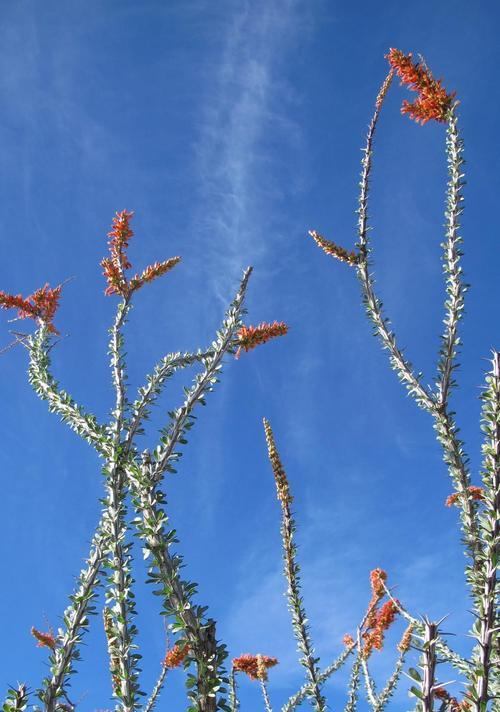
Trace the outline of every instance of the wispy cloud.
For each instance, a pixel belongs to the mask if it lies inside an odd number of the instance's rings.
[[[266,233],[270,230],[272,204],[279,194],[273,184],[272,176],[277,160],[271,147],[283,141],[297,145],[300,141],[300,130],[287,115],[287,110],[294,98],[294,92],[279,70],[304,21],[302,3],[297,0],[281,0],[271,3],[262,0],[244,4],[243,8],[231,18],[222,43],[223,48],[214,79],[207,87],[208,95],[203,108],[200,138],[196,148],[196,168],[200,182],[201,206],[195,218],[196,231],[204,245],[210,244],[211,248],[203,250],[203,258],[213,279],[212,286],[216,297],[226,300],[228,286],[246,264],[260,262],[266,252]]]

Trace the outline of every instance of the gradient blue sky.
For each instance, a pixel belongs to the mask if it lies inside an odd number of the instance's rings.
[[[0,179],[1,289],[18,294],[75,276],[65,289],[57,324],[65,336],[53,352],[54,373],[75,398],[104,420],[113,404],[105,346],[115,301],[104,297],[99,262],[106,250],[106,233],[115,210],[135,210],[135,237],[129,253],[136,267],[179,254],[184,260],[171,274],[139,293],[127,332],[131,387],[138,386],[155,361],[167,351],[191,349],[208,344],[246,264],[255,266],[248,297],[249,322],[286,320],[290,335],[226,365],[223,378],[193,430],[178,474],[168,479],[169,514],[181,540],[188,576],[200,583],[199,601],[208,604],[232,656],[251,651],[278,656],[281,664],[271,672],[270,692],[277,709],[302,681],[283,594],[278,508],[262,430],[262,415],[270,419],[294,491],[305,600],[318,653],[325,665],[340,651],[342,634],[353,631],[369,598],[368,571],[382,565],[410,610],[436,617],[449,613],[448,629],[460,634],[453,642],[463,650],[469,618],[456,513],[442,507],[450,487],[429,417],[405,396],[365,318],[354,272],[320,253],[306,233],[312,226],[347,247],[353,245],[360,153],[375,94],[387,70],[384,55],[390,46],[423,54],[434,72],[458,93],[467,162],[464,266],[469,283],[460,386],[454,401],[475,472],[480,465],[479,394],[490,348],[497,346],[497,212],[500,170],[498,81],[500,8],[494,1],[426,0],[417,3],[278,0],[230,1],[4,0],[0,7]],[[2,511],[0,621],[2,644],[1,687],[22,679],[35,688],[45,673],[46,652],[36,648],[29,627],[57,626],[98,518],[102,481],[96,455],[41,404],[26,382],[26,353],[18,347],[0,358]],[[442,314],[440,256],[446,171],[442,125],[417,126],[398,113],[405,91],[395,84],[384,108],[376,147],[371,208],[375,267],[380,293],[407,353],[428,382],[433,380]],[[72,694],[82,710],[112,707],[100,618],[95,618]],[[166,644],[156,598],[141,593],[139,603],[144,690],[152,688]],[[182,399],[182,382],[176,379],[156,411],[148,444],[166,411]],[[174,673],[160,709],[184,709],[180,673]],[[246,709],[259,709],[258,686],[241,681]],[[332,709],[343,707],[343,676],[328,686]],[[374,656],[374,669],[383,681],[395,653]],[[403,711],[410,705],[402,688],[392,707]],[[9,342],[8,315],[1,313],[2,343]],[[145,577],[139,553],[137,579]]]

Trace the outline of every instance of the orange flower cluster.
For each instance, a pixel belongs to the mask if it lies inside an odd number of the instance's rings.
[[[411,645],[413,628],[412,622],[407,628],[404,633],[397,647],[400,652],[404,653],[408,651]]]
[[[172,669],[180,666],[183,662],[189,653],[189,647],[187,644],[183,645],[176,645],[167,651],[164,659],[162,663],[164,667],[168,669]]]
[[[347,647],[350,648],[354,646],[355,642],[353,638],[350,634],[345,634],[342,639],[343,644]]]
[[[32,635],[37,639],[37,647],[47,647],[53,650],[56,648],[56,641],[54,636],[52,632],[43,633],[37,629],[33,626],[31,630]]]
[[[400,78],[402,84],[406,85],[413,91],[418,93],[417,99],[412,103],[404,101],[401,110],[403,114],[407,113],[413,119],[423,125],[430,120],[435,120],[439,122],[445,122],[455,97],[455,93],[448,94],[442,85],[441,80],[436,80],[424,63],[413,63],[411,53],[407,55],[397,49],[391,48],[387,57],[390,65]]]
[[[366,659],[370,656],[373,649],[381,650],[383,646],[384,636],[386,631],[393,622],[398,612],[396,604],[391,600],[387,601],[379,610],[378,605],[385,594],[383,582],[387,579],[387,573],[378,567],[370,573],[370,579],[372,591],[372,596],[368,606],[365,622],[365,629],[362,635],[364,643],[362,653],[363,657]]]
[[[18,310],[18,318],[22,319],[31,318],[46,325],[50,332],[55,333],[59,333],[55,327],[53,321],[59,302],[62,286],[52,289],[46,284],[24,299],[21,295],[10,295],[0,290],[0,308],[8,309],[15,308]]]
[[[278,664],[278,659],[273,657],[262,655],[243,654],[233,660],[233,669],[236,671],[243,672],[248,675],[250,679],[255,680],[259,679],[262,680],[267,680],[267,669],[268,669]]]
[[[394,621],[398,611],[397,607],[393,601],[389,599],[376,614],[371,628],[366,630],[363,634],[364,645],[362,653],[365,659],[369,657],[373,649],[382,650],[385,633],[390,626]]]
[[[434,690],[434,696],[447,704],[447,708],[449,712],[467,712],[471,707],[470,703],[465,699],[459,702],[456,697],[452,697],[446,689],[442,687],[439,687]]]
[[[478,501],[482,501],[484,498],[484,491],[482,487],[472,485],[468,487],[467,491],[470,499]],[[456,504],[460,497],[460,493],[457,492],[449,495],[445,501],[445,506],[450,507]]]
[[[274,323],[262,323],[256,327],[252,326],[242,326],[237,333],[239,347],[235,355],[238,359],[242,349],[247,352],[259,345],[265,343],[271,339],[276,337],[285,335],[288,331],[288,326],[283,322],[279,322],[275,321]]]
[[[356,265],[359,261],[359,255],[353,251],[349,252],[344,248],[329,240],[328,240],[314,230],[310,230],[309,234],[315,241],[318,246],[326,253],[352,266]]]
[[[136,275],[128,281],[124,271],[132,267],[128,259],[127,252],[130,240],[134,234],[129,225],[134,213],[124,210],[115,214],[112,223],[112,230],[108,233],[110,257],[102,259],[101,264],[108,285],[105,291],[105,295],[118,294],[126,298],[145,284],[150,282],[169,271],[180,261],[180,257],[174,257],[162,262],[157,262],[147,267],[140,275]]]

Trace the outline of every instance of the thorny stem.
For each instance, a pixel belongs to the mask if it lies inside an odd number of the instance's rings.
[[[260,685],[264,702],[264,704],[266,712],[272,712],[272,708],[270,702],[269,696],[267,691],[267,687],[265,682],[266,681],[261,678],[259,678]]]
[[[380,337],[383,347],[389,351],[391,365],[419,406],[434,416],[438,440],[443,445],[444,457],[457,491],[466,493],[470,484],[470,477],[467,467],[467,459],[458,436],[458,430],[447,404],[453,361],[458,340],[457,324],[463,308],[463,288],[459,280],[460,270],[458,263],[459,253],[458,219],[461,209],[462,163],[461,144],[456,125],[455,115],[451,111],[447,146],[450,172],[449,199],[447,208],[448,224],[448,254],[445,259],[445,269],[451,269],[447,306],[449,310],[440,367],[442,373],[441,388],[437,397],[423,386],[397,344],[395,336],[382,312],[382,304],[375,292],[373,279],[369,271],[368,208],[369,182],[372,164],[373,142],[381,107],[391,78],[390,72],[378,96],[375,111],[369,126],[362,164],[358,216],[358,237],[359,259],[356,267],[363,291],[363,297],[368,316],[374,325],[376,334]],[[469,554],[475,567],[480,546],[477,519],[477,511],[471,498],[463,497],[462,522]]]
[[[114,421],[111,428],[112,446],[107,465],[107,510],[105,516],[105,525],[109,533],[109,547],[111,575],[110,579],[111,586],[108,591],[108,599],[114,601],[114,606],[110,609],[113,627],[112,636],[109,641],[112,678],[115,684],[115,692],[122,702],[124,712],[132,712],[136,709],[137,673],[135,666],[136,657],[131,652],[134,647],[133,636],[136,632],[135,627],[130,625],[130,618],[134,611],[134,605],[130,589],[131,583],[129,545],[124,545],[127,529],[125,520],[124,487],[123,471],[120,464],[121,435],[123,427],[126,404],[124,367],[122,352],[122,336],[121,331],[130,307],[129,300],[125,299],[118,307],[116,318],[111,331],[110,353],[113,378],[116,394]],[[118,670],[114,670],[114,659],[118,665]]]
[[[491,658],[494,650],[494,639],[499,640],[498,631],[499,626],[497,573],[500,541],[500,353],[494,352],[492,362],[492,369],[487,378],[487,388],[483,395],[483,428],[486,433],[486,440],[483,446],[484,462],[483,482],[484,511],[481,518],[484,544],[482,554],[478,612],[478,629],[477,633],[479,662],[475,694],[473,698],[475,712],[484,712],[491,697],[489,690],[489,683],[493,665]]]
[[[402,651],[397,661],[396,666],[392,674],[387,681],[385,686],[377,698],[377,703],[374,707],[373,712],[380,712],[384,709],[395,689],[399,681],[404,665],[406,655],[406,651]]]
[[[361,652],[358,650],[357,656],[353,664],[349,681],[348,693],[348,697],[344,712],[354,712],[357,706],[358,694],[360,682]]]
[[[146,704],[143,709],[143,712],[151,712],[154,708],[158,700],[159,696],[164,684],[167,673],[167,667],[163,664],[160,674],[151,694]]]
[[[66,678],[73,672],[72,663],[75,658],[76,647],[81,641],[81,631],[87,627],[88,623],[87,619],[92,601],[97,595],[95,591],[98,585],[104,555],[105,541],[100,524],[93,539],[91,551],[87,567],[80,575],[80,586],[73,596],[71,604],[64,613],[63,620],[66,625],[66,629],[58,641],[58,646],[53,654],[52,677],[47,682],[46,691],[41,693],[40,696],[44,703],[46,712],[54,712],[58,699],[63,693]]]
[[[446,221],[446,239],[443,245],[443,269],[446,281],[446,288],[447,298],[445,303],[446,313],[444,321],[445,329],[442,337],[441,357],[438,364],[437,399],[439,405],[443,406],[447,403],[450,389],[454,384],[452,380],[453,371],[456,367],[456,357],[460,339],[458,335],[458,325],[463,313],[464,305],[464,295],[466,288],[462,281],[462,270],[460,266],[460,258],[462,254],[460,248],[462,241],[459,231],[460,225],[460,217],[463,211],[463,200],[462,189],[464,185],[462,170],[464,162],[462,157],[463,143],[459,136],[456,113],[451,110],[447,128],[447,138],[446,142],[449,174],[447,194],[447,202],[445,215]]]
[[[147,385],[141,389],[139,393],[140,397],[133,405],[134,411],[133,417],[125,426],[127,431],[124,446],[124,454],[126,455],[130,450],[135,436],[141,428],[142,423],[147,416],[148,410],[154,402],[159,394],[164,382],[174,374],[179,369],[204,360],[213,355],[213,350],[207,350],[204,352],[179,354],[170,354],[162,359],[157,365],[147,380]]]
[[[86,414],[82,408],[76,404],[68,393],[62,389],[59,389],[58,384],[50,372],[49,339],[49,332],[46,325],[42,325],[36,333],[26,340],[30,358],[28,373],[29,381],[40,398],[48,402],[50,411],[57,413],[74,431],[92,445],[98,453],[103,454],[106,437],[106,429],[98,423],[94,416]]]
[[[330,678],[332,674],[342,667],[351,653],[355,650],[355,646],[351,646],[342,651],[342,653],[319,675],[318,680],[319,684],[322,684]],[[302,686],[298,692],[290,698],[286,704],[282,707],[281,712],[290,712],[300,705],[307,696],[310,696],[312,691],[310,683],[307,683]]]
[[[220,367],[223,357],[233,343],[235,329],[226,331],[222,341],[207,360],[207,365],[205,371],[190,391],[182,407],[178,410],[163,447],[158,450],[152,478],[159,481],[174,453],[175,447],[189,419],[190,414],[193,407],[208,387]],[[243,302],[252,268],[248,268],[244,274],[239,291],[234,303],[236,315],[239,315]]]
[[[436,649],[444,661],[448,662],[465,676],[469,677],[471,673],[471,664],[454,651],[438,636],[436,643]],[[410,615],[398,599],[394,598],[390,590],[386,585],[384,581],[381,582],[387,595],[393,603],[401,615],[412,625],[415,632],[423,636],[425,631],[422,621]]]
[[[28,696],[28,690],[26,684],[19,682],[17,688],[13,687],[9,688],[7,697],[3,705],[2,709],[5,712],[24,712],[27,708],[29,699]]]
[[[182,582],[179,577],[179,561],[169,553],[169,542],[163,529],[163,523],[165,516],[159,508],[155,484],[152,478],[152,470],[154,466],[145,455],[141,469],[140,480],[130,472],[130,482],[137,509],[142,518],[144,530],[141,534],[152,556],[158,572],[158,576],[165,588],[165,595],[168,599],[170,613],[176,615],[181,623],[194,658],[198,666],[198,703],[200,712],[214,712],[216,708],[215,696],[211,695],[217,673],[215,664],[217,656],[217,647],[215,637],[215,624],[212,620],[205,623],[199,619]]]
[[[422,654],[423,681],[421,686],[422,696],[422,706],[423,712],[433,712],[433,703],[436,678],[436,667],[437,663],[436,648],[436,641],[438,637],[438,628],[436,624],[424,619],[424,642]]]
[[[290,505],[292,499],[287,478],[278,453],[270,423],[264,418],[264,426],[269,456],[275,477],[282,514],[281,532],[283,545],[284,573],[288,584],[287,594],[289,607],[291,613],[294,633],[303,656],[300,661],[305,668],[309,678],[314,706],[317,712],[323,712],[326,708],[326,702],[320,691],[318,679],[319,673],[307,624],[307,618],[300,590],[299,566],[296,560],[296,546],[294,542],[294,536],[296,528]]]
[[[191,604],[193,586],[184,584],[179,577],[180,558],[170,554],[169,547],[173,539],[164,529],[165,515],[161,508],[164,501],[164,495],[158,488],[163,473],[169,466],[169,461],[179,456],[175,449],[183,434],[192,424],[192,411],[195,405],[203,402],[203,396],[210,391],[216,381],[224,355],[233,347],[236,331],[240,327],[243,304],[251,269],[247,269],[244,274],[239,291],[226,315],[223,327],[213,345],[213,351],[205,361],[205,371],[195,378],[194,384],[187,394],[183,406],[175,411],[162,446],[155,451],[155,461],[151,460],[150,453],[145,451],[141,468],[129,467],[128,475],[137,512],[141,516],[135,521],[141,536],[146,542],[158,573],[149,572],[151,580],[161,582],[163,587],[161,593],[164,597],[168,614],[175,615],[186,635],[191,653],[197,665],[195,700],[199,712],[215,712],[218,705],[216,693],[220,686],[219,669],[226,655],[224,646],[218,645],[215,636],[215,624],[214,620],[202,621],[203,611]]]
[[[230,671],[229,680],[229,704],[231,712],[238,712],[240,705],[237,695],[237,687],[236,676],[235,671],[233,666]]]
[[[375,327],[375,331],[381,338],[384,346],[390,353],[391,363],[410,392],[416,396],[417,400],[427,408],[432,407],[432,398],[428,391],[421,384],[418,377],[414,374],[411,364],[405,359],[403,354],[397,345],[394,333],[390,330],[388,321],[382,314],[380,301],[374,292],[374,283],[369,271],[368,212],[369,184],[372,166],[373,142],[382,105],[392,80],[393,74],[392,69],[385,79],[377,98],[374,113],[369,125],[365,148],[363,152],[358,213],[358,240],[359,258],[357,270],[363,288],[365,305],[369,316]]]
[[[378,700],[374,682],[370,675],[368,668],[366,657],[363,654],[361,657],[361,662],[362,668],[368,700],[373,709],[375,709],[377,705]]]

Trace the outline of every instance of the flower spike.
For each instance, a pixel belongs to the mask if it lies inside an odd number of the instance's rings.
[[[133,292],[138,290],[145,284],[150,282],[169,271],[180,261],[180,257],[174,257],[167,260],[149,265],[140,275],[136,274],[129,282],[124,272],[132,266],[128,258],[127,251],[130,239],[135,235],[130,226],[130,221],[135,213],[124,210],[116,213],[113,219],[111,232],[108,232],[110,256],[102,259],[101,264],[107,284],[105,291],[106,295],[118,294],[128,299]]]
[[[467,488],[467,495],[469,499],[476,501],[480,501],[484,500],[484,491],[482,487],[472,485]],[[445,507],[451,507],[457,503],[462,493],[456,492],[447,497],[445,501]]]
[[[359,256],[356,252],[352,251],[349,252],[344,248],[329,240],[328,240],[314,230],[310,230],[309,234],[315,241],[318,246],[326,253],[352,266],[358,265],[359,260]]]
[[[47,647],[53,650],[56,648],[56,641],[52,632],[50,631],[46,633],[41,632],[33,626],[31,630],[32,635],[36,638],[37,642],[37,647]]]
[[[169,669],[173,669],[180,666],[183,662],[189,653],[189,645],[177,645],[177,644],[167,651],[164,659],[162,664],[164,668]]]
[[[47,283],[44,286],[25,298],[20,295],[13,295],[0,291],[0,308],[7,309],[15,308],[19,311],[17,317],[20,319],[31,318],[40,323],[45,324],[49,331],[55,334],[59,333],[53,323],[54,316],[59,304],[60,295],[62,290],[62,284],[52,290]]]
[[[412,62],[412,53],[406,55],[398,49],[391,48],[386,56],[391,67],[401,79],[401,83],[418,93],[417,98],[412,104],[405,100],[400,111],[407,114],[418,123],[424,124],[431,120],[435,120],[439,122],[446,122],[449,112],[452,107],[455,97],[455,93],[448,94],[442,85],[441,80],[436,80],[424,62],[416,63]]]
[[[274,323],[262,323],[256,327],[252,326],[245,326],[241,327],[237,334],[239,347],[235,355],[238,359],[242,348],[247,352],[259,345],[265,343],[271,339],[285,335],[288,331],[288,326],[283,322],[279,322],[275,321]]]
[[[267,669],[274,666],[279,662],[277,658],[258,654],[260,655],[243,654],[237,658],[233,659],[233,670],[243,672],[252,680],[267,680]]]

